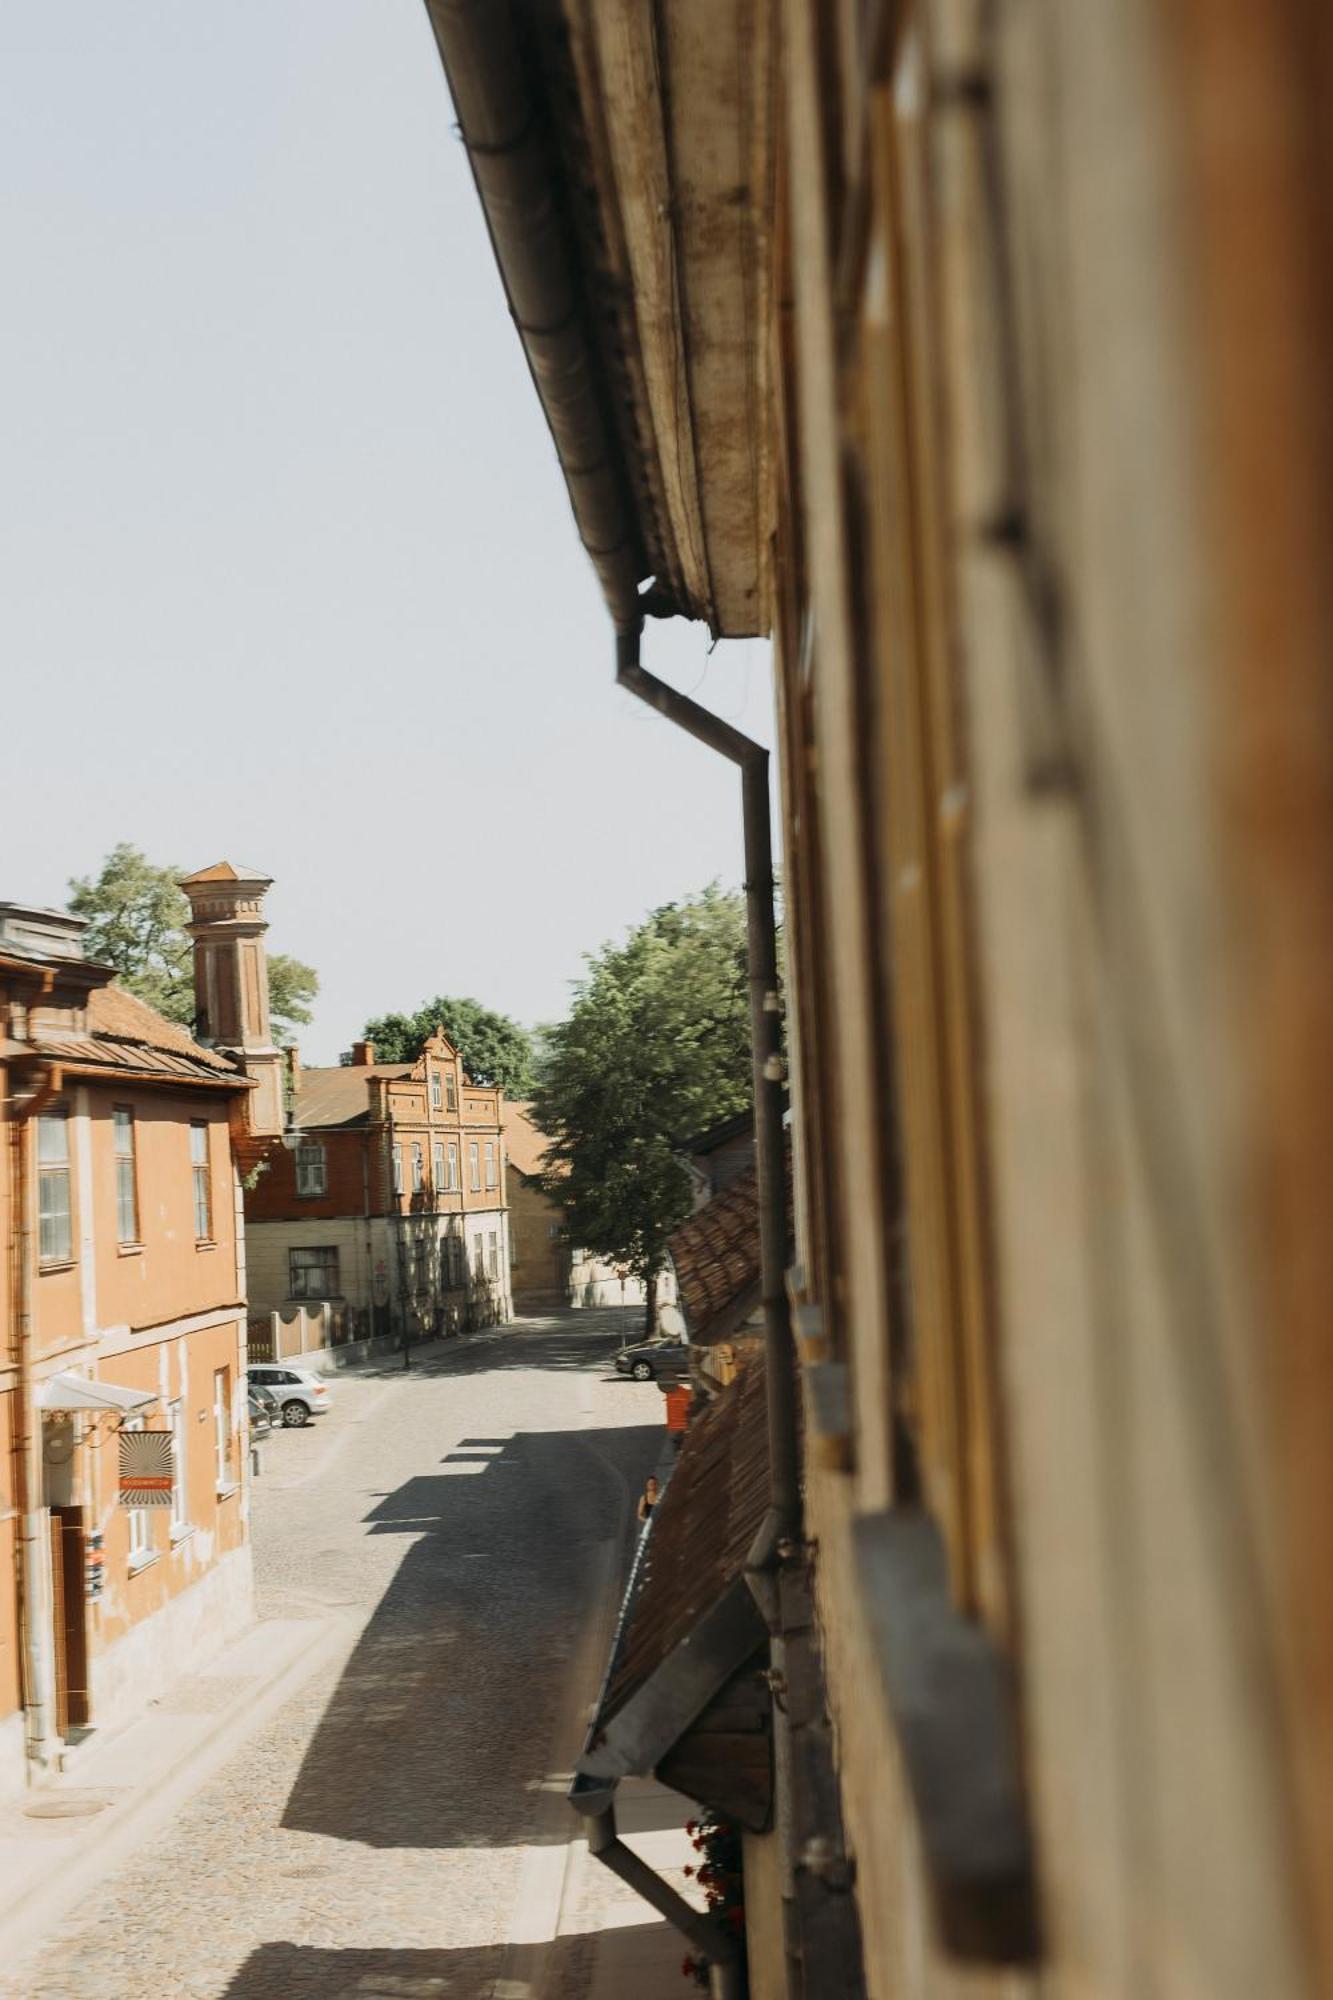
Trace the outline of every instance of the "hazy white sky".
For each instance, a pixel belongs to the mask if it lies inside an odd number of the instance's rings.
[[[560,1014],[581,956],[655,905],[741,873],[736,774],[613,687],[612,634],[506,310],[421,0],[0,0],[0,407],[0,635],[8,694],[0,775],[1,897],[53,903],[120,838],[190,870],[227,856],[272,874],[270,942],[315,964],[323,986],[306,1058],[332,1061],[369,1014],[463,991],[530,1022]],[[708,644],[702,628],[651,626],[647,661],[761,739],[771,740],[767,648]]]

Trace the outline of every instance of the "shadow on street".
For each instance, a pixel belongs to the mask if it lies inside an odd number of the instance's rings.
[[[536,1835],[531,1745],[548,1738],[566,1691],[570,1662],[587,1647],[583,1617],[596,1579],[605,1579],[608,1543],[629,1549],[625,1519],[661,1449],[660,1425],[470,1437],[441,1459],[439,1473],[416,1476],[378,1499],[366,1518],[371,1533],[415,1538],[359,1641],[313,1738],[284,1811],[283,1826],[377,1847],[456,1848],[569,1837],[565,1832]],[[574,1698],[592,1702],[603,1661]]]

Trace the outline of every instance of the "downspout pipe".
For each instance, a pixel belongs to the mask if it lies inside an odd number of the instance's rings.
[[[740,767],[742,788],[750,1023],[751,1028],[760,1246],[761,1297],[765,1332],[767,1417],[771,1503],[746,1565],[754,1572],[771,1568],[786,1545],[800,1539],[801,1515],[794,1348],[785,1277],[787,1243],[780,999],[778,985],[769,783],[769,754],[762,746],[647,670],[641,660],[642,619],[616,634],[616,681],[683,730]]]
[[[16,1460],[20,1530],[19,1586],[26,1748],[31,1779],[53,1768],[59,1752],[53,1687],[46,1638],[48,1612],[46,1515],[42,1502],[42,1470],[39,1426],[33,1399],[32,1364],[33,1332],[33,1285],[36,1189],[29,1124],[62,1089],[63,1073],[59,1063],[43,1063],[40,1082],[13,1103],[14,1162],[18,1217],[18,1306],[17,1319],[18,1405],[21,1433]]]

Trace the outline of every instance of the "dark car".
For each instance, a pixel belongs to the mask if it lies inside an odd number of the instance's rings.
[[[248,1386],[248,1405],[250,1430],[252,1435],[263,1435],[281,1422],[281,1406],[272,1391],[252,1381]]]
[[[656,1379],[680,1379],[689,1373],[689,1348],[687,1342],[674,1338],[659,1338],[622,1349],[613,1357],[617,1371],[641,1381]]]

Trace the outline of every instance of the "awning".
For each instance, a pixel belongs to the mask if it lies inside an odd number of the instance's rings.
[[[69,1372],[61,1372],[48,1377],[37,1388],[35,1402],[40,1409],[127,1413],[143,1409],[158,1400],[157,1392],[140,1390],[102,1381],[94,1381]]]

